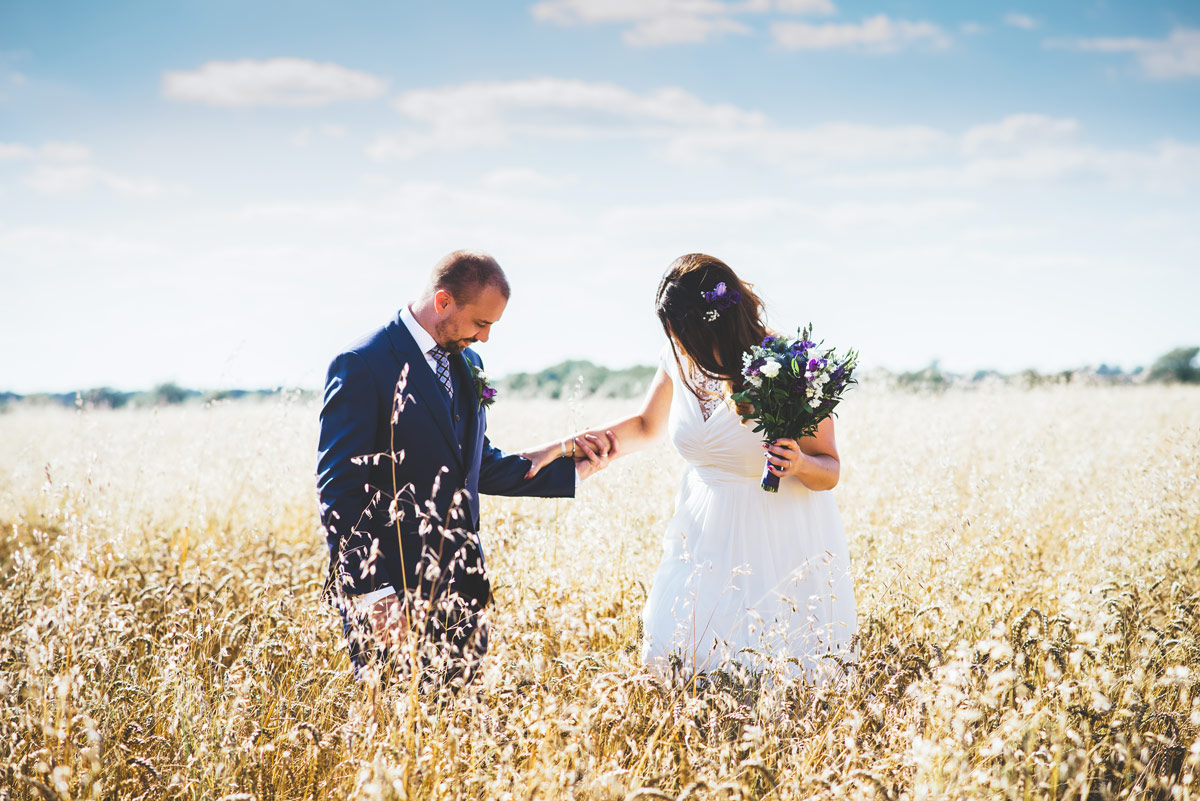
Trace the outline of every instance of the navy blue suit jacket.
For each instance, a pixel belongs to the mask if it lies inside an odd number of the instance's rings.
[[[479,404],[471,367],[482,368],[479,356],[469,349],[450,357],[458,403],[451,403],[400,316],[336,357],[329,367],[321,412],[317,478],[321,514],[331,558],[331,574],[340,573],[343,591],[356,596],[390,585],[397,590],[420,588],[423,595],[437,592],[421,559],[436,559],[443,582],[451,579],[457,591],[485,605],[490,593],[478,538],[480,493],[514,496],[573,497],[576,476],[572,460],[559,458],[531,480],[524,479],[530,463],[522,457],[502,453],[486,438],[486,414]],[[340,556],[341,571],[334,571]]]

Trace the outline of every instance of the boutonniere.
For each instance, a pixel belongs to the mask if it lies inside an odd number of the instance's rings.
[[[487,408],[493,404],[498,393],[498,390],[491,386],[487,375],[483,370],[475,365],[471,365],[476,394],[479,399],[479,407],[481,410]]]

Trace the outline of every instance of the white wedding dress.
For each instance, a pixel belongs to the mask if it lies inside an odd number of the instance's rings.
[[[702,404],[681,379],[669,346],[660,361],[674,383],[668,428],[671,441],[686,462],[672,517],[665,532],[663,554],[643,614],[643,661],[666,674],[681,668],[683,677],[741,665],[755,672],[822,682],[841,675],[854,658],[850,641],[856,631],[856,607],[845,536],[836,502],[830,491],[809,491],[796,477],[783,478],[778,493],[768,493],[759,486],[765,459],[762,440],[728,403]]]

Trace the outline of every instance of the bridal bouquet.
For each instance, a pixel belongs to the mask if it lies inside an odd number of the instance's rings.
[[[742,417],[757,422],[754,432],[763,431],[764,440],[769,443],[780,438],[798,439],[814,434],[822,421],[833,413],[846,389],[856,382],[852,375],[857,363],[857,353],[851,349],[841,356],[810,340],[810,327],[805,327],[796,339],[769,336],[743,355],[743,374],[748,388],[733,395],[734,402],[752,404],[753,410]],[[771,492],[778,492],[779,477],[769,471],[769,460],[762,479],[762,489]]]

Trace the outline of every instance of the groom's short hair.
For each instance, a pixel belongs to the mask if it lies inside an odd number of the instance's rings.
[[[441,288],[450,293],[457,303],[464,304],[471,303],[483,288],[493,286],[501,292],[505,299],[510,298],[510,289],[506,276],[497,261],[490,255],[482,251],[460,250],[451,253],[441,259],[435,266],[431,275],[431,292]]]

